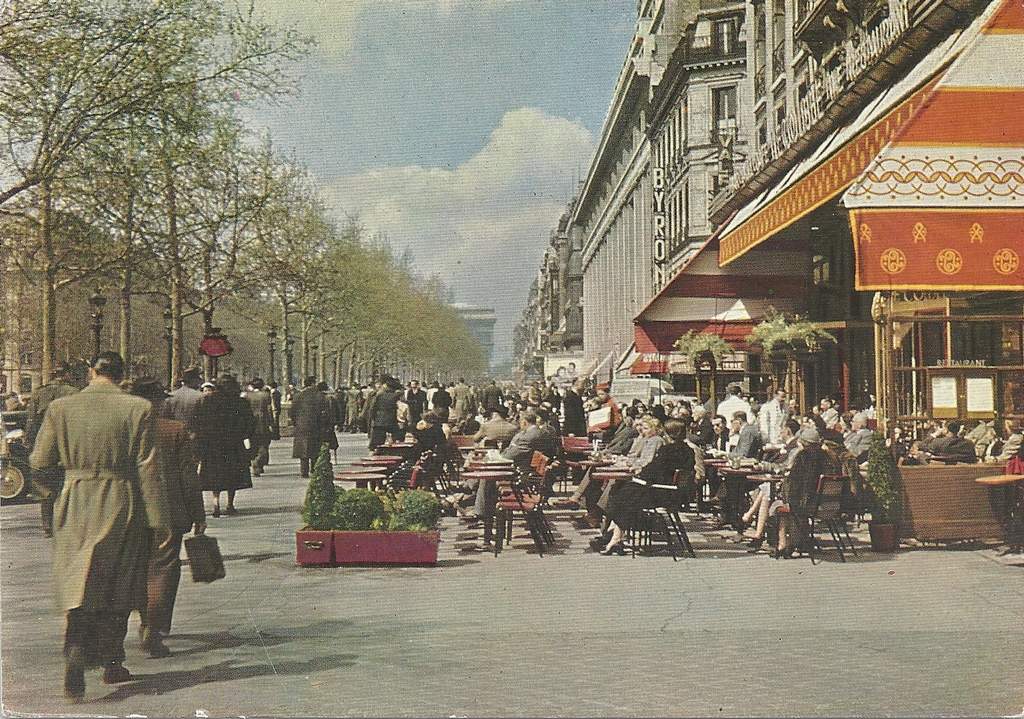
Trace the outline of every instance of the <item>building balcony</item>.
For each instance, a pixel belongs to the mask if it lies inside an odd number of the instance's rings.
[[[773,77],[776,79],[785,74],[785,51],[784,44],[780,44],[775,49],[772,57]]]
[[[766,77],[765,68],[763,67],[755,73],[754,80],[754,94],[755,102],[761,98],[766,97]]]

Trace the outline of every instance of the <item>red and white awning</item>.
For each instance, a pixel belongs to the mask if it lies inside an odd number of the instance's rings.
[[[1024,48],[1024,7],[1020,0],[998,0],[985,12],[975,38],[929,88],[922,104],[845,192],[842,203],[851,210],[850,219],[857,259],[857,289],[1024,290]]]
[[[1024,74],[1024,10],[1020,0],[996,0],[966,29],[951,33],[896,83],[866,104],[854,119],[837,130],[774,185],[737,212],[720,230],[719,261],[723,266],[737,264],[750,250],[845,191],[844,203],[850,208],[857,256],[856,281],[857,289],[1024,289],[1019,260],[1024,251],[1024,225],[1021,218],[1021,185],[1024,180],[1024,95],[1021,91]]]

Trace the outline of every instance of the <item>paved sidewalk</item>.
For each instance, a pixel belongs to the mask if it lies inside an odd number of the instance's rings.
[[[5,506],[0,512],[0,640],[4,713],[139,716],[608,716],[1013,715],[1024,709],[1021,667],[1024,649],[1024,568],[993,561],[991,551],[918,549],[889,557],[865,553],[852,562],[773,561],[711,535],[693,533],[698,559],[604,557],[588,552],[586,534],[559,520],[559,550],[542,558],[528,551],[528,538],[496,557],[467,550],[473,539],[455,519],[444,520],[440,567],[303,569],[294,565],[294,533],[304,489],[287,440],[274,444],[270,471],[237,497],[241,517],[210,519],[210,534],[220,539],[229,577],[211,585],[193,584],[185,568],[167,660],[146,659],[135,643],[135,618],[129,632],[127,665],[139,680],[119,687],[106,687],[90,672],[86,704],[70,707],[60,697],[62,620],[52,607],[49,542],[40,535],[36,505]],[[366,454],[364,437],[342,436],[342,459]]]

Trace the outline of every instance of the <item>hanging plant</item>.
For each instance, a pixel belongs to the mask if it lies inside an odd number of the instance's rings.
[[[680,353],[688,358],[692,366],[696,367],[700,358],[704,355],[710,353],[717,365],[725,354],[733,350],[728,343],[719,335],[704,333],[697,333],[691,330],[674,341],[674,346]]]
[[[770,308],[762,322],[755,326],[747,339],[749,343],[761,346],[765,354],[771,354],[775,348],[797,352],[804,351],[813,353],[819,351],[823,344],[837,342],[836,338],[829,332],[819,327],[813,322],[800,315],[789,316]]]

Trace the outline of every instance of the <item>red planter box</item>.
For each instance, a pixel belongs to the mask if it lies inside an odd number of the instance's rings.
[[[439,532],[334,531],[334,562],[339,565],[368,564],[416,565],[436,565],[438,556]]]
[[[334,548],[333,531],[296,530],[296,563],[301,566],[335,566],[334,557]]]

